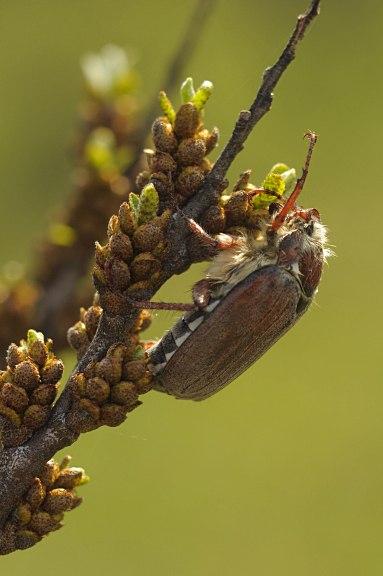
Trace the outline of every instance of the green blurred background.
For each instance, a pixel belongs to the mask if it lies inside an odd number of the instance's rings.
[[[230,386],[204,403],[180,402],[153,392],[145,397],[143,406],[118,429],[104,429],[85,435],[70,449],[75,465],[84,467],[93,481],[81,490],[85,504],[67,516],[64,529],[49,536],[35,548],[0,559],[1,574],[62,575],[81,570],[99,576],[107,571],[142,576],[285,575],[290,576],[381,575],[383,571],[383,459],[381,297],[381,117],[383,4],[377,0],[324,0],[321,13],[298,51],[298,57],[277,87],[273,108],[253,133],[231,172],[231,178],[250,166],[257,182],[277,160],[300,168],[307,148],[301,137],[309,127],[320,134],[302,204],[319,208],[336,252],[325,271],[316,303],[302,321],[255,365]],[[151,101],[165,74],[167,61],[180,42],[195,2],[107,0],[52,2],[45,0],[0,0],[0,161],[1,189],[0,266],[3,271],[9,259],[28,263],[53,211],[70,190],[70,147],[78,101],[82,92],[79,57],[110,42],[135,49],[147,103]],[[193,75],[197,84],[207,78],[215,83],[215,92],[207,108],[206,125],[220,127],[222,143],[227,139],[239,110],[251,104],[264,68],[274,62],[286,42],[298,14],[306,8],[307,0],[238,0],[234,3],[219,0],[183,76]],[[171,282],[161,292],[159,299],[188,301],[190,285],[202,274],[200,267]],[[158,316],[148,337],[158,336],[173,322],[173,315],[163,313]]]

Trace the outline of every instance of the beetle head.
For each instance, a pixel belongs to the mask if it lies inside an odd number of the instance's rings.
[[[281,231],[282,235],[278,247],[278,264],[292,272],[297,278],[305,295],[309,297],[313,296],[319,283],[322,271],[325,255],[324,246],[326,242],[326,228],[321,224],[318,211],[315,209],[304,210],[298,209],[286,218],[286,221]]]

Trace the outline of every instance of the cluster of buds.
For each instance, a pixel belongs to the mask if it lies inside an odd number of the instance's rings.
[[[249,230],[256,234],[260,230],[264,228],[265,222],[270,223],[273,212],[273,208],[279,201],[284,202],[283,196],[293,188],[297,180],[295,168],[289,169],[287,165],[280,163],[273,166],[259,187],[250,182],[251,170],[243,172],[235,184],[232,193],[228,196],[224,190],[217,204],[211,206],[202,214],[200,221],[203,228],[212,235],[222,232],[233,235],[237,235]],[[188,250],[191,260],[195,262],[206,259],[217,254],[213,248],[209,254],[209,246],[195,233],[188,240]]]
[[[176,113],[171,103],[163,91],[160,95],[160,103],[165,116],[157,118],[154,122],[152,128],[152,134],[155,150],[145,149],[149,168],[138,176],[137,183],[139,189],[149,183],[154,185],[159,195],[160,203],[160,211],[168,207],[174,208],[175,204],[182,207],[190,197],[194,195],[201,186],[206,175],[211,170],[211,164],[206,157],[216,146],[218,139],[218,131],[215,127],[211,132],[204,127],[202,121],[204,107],[212,91],[212,84],[206,80],[196,92],[193,87],[192,79],[188,78],[181,86],[181,95],[183,103]]]
[[[161,271],[161,261],[166,254],[166,244],[163,236],[171,215],[170,210],[164,211],[161,216],[157,216],[159,200],[156,190],[152,184],[145,186],[139,197],[131,193],[129,197],[129,202],[124,202],[120,207],[118,215],[111,216],[108,227],[108,243],[104,246],[96,243],[95,265],[93,271],[94,283],[99,293],[100,303],[103,309],[112,314],[122,314],[126,308],[127,297],[139,298],[145,291],[159,286],[165,280]]]
[[[203,109],[212,90],[211,82],[204,82],[198,90],[194,90],[192,80],[188,78],[181,87],[181,94],[184,102],[176,113],[165,93],[161,93],[160,102],[165,116],[155,120],[152,129],[155,150],[146,150],[149,169],[138,176],[137,183],[141,191],[139,195],[133,193],[129,194],[129,202],[124,202],[120,207],[118,214],[111,217],[108,228],[108,244],[104,246],[96,243],[96,263],[93,273],[95,285],[99,293],[101,307],[111,314],[123,314],[126,308],[127,298],[146,299],[149,293],[159,287],[166,278],[161,269],[161,263],[167,252],[165,232],[172,213],[177,206],[181,206],[199,189],[212,165],[205,157],[216,145],[219,132],[215,129],[210,132],[202,126]]]
[[[127,414],[136,408],[141,404],[139,396],[149,391],[152,387],[152,377],[147,368],[147,363],[144,357],[144,345],[138,341],[138,332],[147,326],[148,318],[148,312],[142,311],[132,332],[128,343],[112,345],[103,359],[99,361],[94,361],[89,364],[84,372],[75,374],[69,383],[73,401],[72,406],[66,421],[68,426],[77,433],[91,431],[103,425],[112,426],[119,426],[126,418]]]
[[[225,232],[231,232],[235,229],[243,227],[250,230],[258,229],[260,220],[266,219],[270,220],[272,211],[273,204],[279,200],[295,186],[297,179],[296,172],[294,168],[289,169],[287,165],[280,163],[273,166],[259,187],[250,183],[251,170],[244,171],[234,186],[231,196],[222,196],[222,202],[225,218]]]
[[[35,431],[47,422],[63,371],[63,362],[56,358],[52,350],[52,341],[48,339],[45,343],[43,334],[29,329],[26,341],[22,340],[19,345],[11,344],[8,349],[7,356],[7,369],[0,372],[0,419],[1,441],[5,447],[21,445],[32,436]]]
[[[93,305],[87,309],[83,308],[80,309],[80,319],[75,325],[69,328],[67,335],[68,341],[72,349],[76,351],[78,361],[82,358],[87,350],[96,333],[102,311],[102,308],[97,303],[97,299],[96,297]]]
[[[34,478],[32,483],[9,517],[2,531],[0,542],[0,554],[7,554],[19,549],[26,549],[36,544],[46,535],[61,528],[64,513],[75,508],[81,503],[82,499],[77,496],[76,488],[89,480],[82,468],[68,467],[70,456],[64,458],[60,465],[53,460],[47,462],[39,476]]]

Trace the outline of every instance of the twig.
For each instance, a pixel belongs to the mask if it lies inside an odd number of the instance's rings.
[[[242,111],[239,115],[232,135],[221,154],[208,175],[199,193],[200,196],[209,197],[215,191],[224,178],[228,170],[235,158],[242,149],[247,138],[255,126],[264,115],[270,110],[273,98],[273,91],[285,70],[295,57],[296,49],[299,43],[303,38],[306,30],[313,19],[319,12],[319,6],[320,0],[313,0],[311,5],[305,14],[299,16],[294,30],[290,38],[288,43],[276,63],[265,71],[262,82],[256,97],[249,110]]]
[[[74,442],[78,436],[66,426],[65,420],[71,403],[68,386],[56,404],[48,424],[37,432],[29,442],[16,448],[4,449],[0,457],[0,527],[20,497],[30,484],[32,479],[49,459],[60,449]],[[318,13],[319,0],[314,0],[305,15],[299,17],[296,27],[287,46],[274,66],[266,70],[261,87],[255,100],[249,111],[241,113],[234,129],[233,134],[212,172],[213,176],[209,177],[197,195],[185,208],[186,215],[197,217],[209,204],[217,189],[221,184],[231,163],[242,147],[251,130],[262,116],[269,110],[272,99],[272,92],[283,72],[294,57],[296,48],[310,22]],[[92,359],[100,359],[111,344],[123,341],[125,335],[134,322],[137,311],[126,315],[110,317],[104,313],[101,318],[99,329],[87,353],[74,371],[82,371]],[[167,274],[178,273],[189,265],[186,249],[186,237],[189,231],[184,219],[175,214],[171,231],[172,237],[172,246],[176,247],[165,263]],[[150,298],[151,294],[144,294],[142,299]]]

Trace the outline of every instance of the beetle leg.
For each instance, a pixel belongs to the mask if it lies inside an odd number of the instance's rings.
[[[125,296],[126,300],[131,304],[137,308],[142,309],[166,310],[177,311],[195,311],[197,307],[193,304],[175,303],[158,302],[146,301],[139,301],[134,299],[129,296]]]
[[[211,296],[211,288],[212,282],[209,278],[204,278],[194,284],[192,290],[192,296],[196,307],[201,310],[205,309],[209,303]]]
[[[187,222],[191,230],[207,245],[219,251],[224,250],[238,244],[238,242],[235,237],[227,234],[221,233],[214,237],[210,235],[196,222],[193,219],[185,217],[187,218]]]

